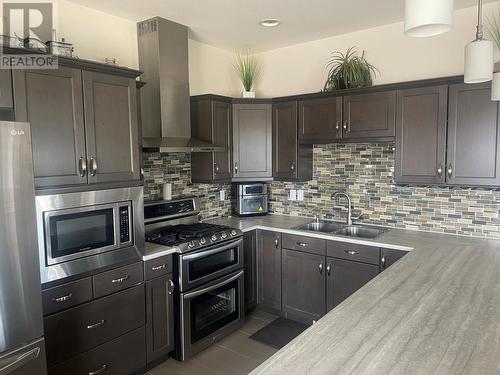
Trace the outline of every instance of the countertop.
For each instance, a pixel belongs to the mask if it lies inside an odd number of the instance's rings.
[[[362,240],[368,244],[412,250],[409,254],[375,278],[253,371],[252,375],[263,374],[439,374],[500,374],[500,241],[397,229],[393,229],[374,240]],[[292,228],[312,220],[273,215],[264,217],[244,218],[229,218],[212,221],[237,227],[243,230],[262,229],[295,232]],[[311,236],[348,241],[345,237],[307,233]]]

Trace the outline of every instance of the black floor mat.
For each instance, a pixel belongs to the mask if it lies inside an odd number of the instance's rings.
[[[275,348],[280,349],[286,345],[305,330],[309,327],[307,325],[283,318],[278,318],[272,322],[249,337],[252,339]]]

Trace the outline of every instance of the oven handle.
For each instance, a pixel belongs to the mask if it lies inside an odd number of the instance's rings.
[[[216,254],[232,248],[240,246],[243,242],[243,238],[239,238],[239,239],[221,247],[217,247],[213,249],[209,250],[202,250],[196,253],[182,256],[182,261],[188,260],[187,261],[196,259],[210,255]]]
[[[230,283],[242,276],[244,272],[244,270],[242,270],[236,274],[228,279],[227,279],[222,282],[212,286],[204,288],[200,290],[184,294],[183,297],[185,299],[190,299],[206,293],[213,290]]]

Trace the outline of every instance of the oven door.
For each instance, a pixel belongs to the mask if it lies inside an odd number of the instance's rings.
[[[119,234],[118,204],[105,204],[103,205],[91,206],[45,212],[44,216],[46,261],[48,265],[56,264],[112,250],[119,248]]]
[[[185,291],[193,288],[237,270],[243,268],[243,240],[241,237],[233,241],[216,245],[183,255],[179,256],[179,276],[180,290]]]
[[[238,215],[247,215],[264,214],[268,212],[268,195],[248,195],[246,196],[240,196],[238,204]]]
[[[244,317],[244,271],[240,270],[192,291],[180,294],[180,349],[178,359],[185,360],[232,332],[240,328],[243,323]]]

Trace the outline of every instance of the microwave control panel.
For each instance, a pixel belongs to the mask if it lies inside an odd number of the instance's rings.
[[[123,244],[129,242],[130,242],[130,207],[128,206],[123,206],[119,208],[120,231],[120,242]]]

